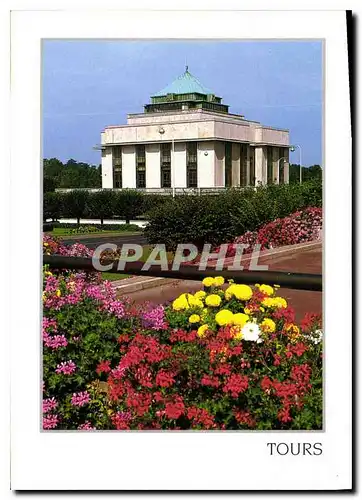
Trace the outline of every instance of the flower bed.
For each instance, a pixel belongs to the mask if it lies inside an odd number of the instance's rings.
[[[235,239],[233,243],[229,244],[227,252],[227,256],[234,256],[236,251],[236,244],[246,244],[250,246],[243,251],[246,253],[251,253],[255,245],[259,243],[261,251],[262,250],[314,241],[320,238],[322,227],[322,208],[316,207],[310,207],[294,213],[287,217],[278,219],[264,225],[258,231],[248,231],[243,235]]]
[[[278,287],[236,285],[231,283],[226,288],[221,277],[204,279],[205,291],[183,295],[167,306],[135,305],[116,299],[109,283],[92,284],[84,277],[70,274],[55,276],[47,271],[44,282],[43,357],[43,429],[163,429],[172,430],[195,429],[320,429],[322,425],[322,350],[320,317],[310,314],[300,326],[295,325],[293,311],[277,293]]]

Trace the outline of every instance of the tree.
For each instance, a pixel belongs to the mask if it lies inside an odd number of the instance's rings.
[[[63,198],[63,215],[70,217],[76,217],[78,226],[80,225],[80,218],[85,216],[87,212],[87,204],[89,197],[88,191],[82,190],[75,190],[64,193]]]
[[[88,199],[88,212],[91,217],[97,218],[101,219],[102,226],[104,222],[104,218],[113,216],[115,208],[115,192],[111,190],[102,190],[91,193]]]
[[[138,216],[142,215],[144,211],[144,200],[145,198],[143,194],[135,190],[129,189],[123,189],[123,190],[115,192],[114,215],[125,219],[126,223],[130,223],[130,220],[134,219]]]

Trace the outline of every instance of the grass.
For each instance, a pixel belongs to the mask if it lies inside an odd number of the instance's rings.
[[[114,281],[125,279],[130,277],[130,275],[117,273],[102,272],[102,278],[103,280]]]

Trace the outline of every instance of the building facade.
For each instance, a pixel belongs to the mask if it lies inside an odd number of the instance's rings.
[[[229,113],[229,106],[222,103],[222,99],[206,88],[191,73],[187,70],[170,85],[151,97],[151,103],[144,105],[144,113],[127,115],[127,125],[107,126],[101,135],[102,165],[102,188],[166,189],[171,188],[216,188],[254,186],[259,184],[282,183],[289,183],[289,131],[266,126],[254,121],[246,120],[244,116]]]

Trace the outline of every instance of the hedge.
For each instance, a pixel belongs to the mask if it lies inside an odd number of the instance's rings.
[[[254,231],[264,224],[286,216],[296,211],[310,206],[317,207],[322,207],[322,185],[320,181],[313,181],[299,185],[273,185],[247,189],[242,191],[230,189],[216,196],[193,196],[187,195],[164,199],[163,203],[148,212],[148,223],[144,232],[150,243],[163,242],[169,250],[174,250],[178,243],[193,243],[200,248],[206,243],[210,243],[215,247],[223,243],[230,242],[247,231]]]

